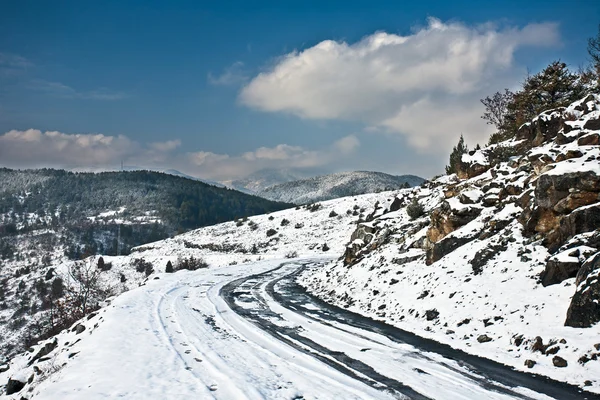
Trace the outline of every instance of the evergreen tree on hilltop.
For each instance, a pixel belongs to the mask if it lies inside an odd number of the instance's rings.
[[[448,175],[456,173],[458,164],[461,162],[462,155],[468,152],[468,148],[465,144],[463,135],[461,134],[458,144],[454,147],[450,155],[449,160],[449,164],[445,168],[446,174]]]
[[[560,61],[554,61],[543,70],[537,74],[527,77],[523,85],[523,88],[514,95],[513,101],[508,104],[506,120],[504,129],[514,132],[524,123],[529,121],[542,112],[547,110],[569,105],[571,103],[583,97],[586,93],[586,88],[580,81],[580,76],[569,71],[566,64]]]

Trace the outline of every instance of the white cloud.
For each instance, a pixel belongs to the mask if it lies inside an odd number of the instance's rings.
[[[4,165],[20,167],[52,166],[59,167],[93,166],[119,163],[121,159],[125,158],[140,151],[140,146],[124,136],[107,136],[100,134],[69,134],[53,131],[43,132],[39,130],[30,129],[24,131],[12,130],[0,136],[0,159]]]
[[[181,143],[182,142],[178,139],[174,140],[171,140],[163,142],[155,142],[150,144],[149,147],[157,151],[164,152],[168,152],[176,149],[176,148],[180,147]]]
[[[351,154],[359,147],[360,143],[358,139],[355,135],[349,135],[338,140],[332,145],[335,149],[343,154]]]
[[[514,64],[513,55],[517,49],[526,46],[550,46],[559,43],[558,25],[551,23],[531,24],[521,28],[500,29],[492,24],[470,27],[460,23],[447,23],[431,18],[427,27],[406,36],[378,32],[352,44],[327,40],[307,49],[290,53],[277,60],[271,68],[252,79],[240,92],[239,99],[244,105],[268,112],[284,112],[311,119],[338,119],[364,122],[374,130],[383,130],[390,133],[407,135],[409,143],[420,149],[435,152],[445,152],[460,133],[475,140],[482,140],[489,135],[489,129],[479,117],[481,112],[479,99],[494,91],[502,89],[507,82],[513,82],[518,72]]]
[[[211,72],[208,75],[208,82],[214,85],[224,85],[222,86],[237,85],[245,82],[248,80],[248,76],[244,69],[244,62],[237,61],[227,68],[225,70],[222,74],[218,76],[213,76]]]

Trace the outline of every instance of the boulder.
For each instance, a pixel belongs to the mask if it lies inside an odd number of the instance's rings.
[[[29,362],[28,364],[29,366],[39,359],[46,356],[50,353],[57,347],[58,343],[56,339],[52,342],[49,342],[44,345],[38,352]]]
[[[596,230],[600,225],[600,203],[596,203],[596,204],[583,207],[577,209],[560,219],[559,226],[545,238],[544,243],[551,252],[555,251],[562,245],[575,235]]]
[[[566,360],[559,356],[554,356],[552,360],[554,366],[556,367],[563,368],[568,366],[568,364]]]
[[[465,244],[468,243],[476,238],[476,235],[470,235],[461,237],[449,236],[444,238],[437,243],[433,243],[427,251],[426,256],[426,264],[429,265],[439,260],[448,254]]]
[[[492,341],[492,338],[490,337],[485,334],[478,336],[477,341],[480,343],[486,343]]]
[[[600,177],[590,170],[584,172],[575,172],[559,175],[545,174],[540,176],[537,182],[535,191],[536,205],[543,208],[552,209],[561,200],[565,198],[572,192],[600,192]]]
[[[577,288],[569,306],[565,322],[565,326],[584,328],[590,327],[600,321],[600,305],[597,300],[600,298],[600,253],[596,253],[595,255],[587,259],[576,276]]]
[[[465,207],[459,211],[453,210],[450,208],[450,204],[446,201],[444,201],[441,206],[432,212],[430,218],[431,219],[430,226],[427,232],[427,238],[432,243],[436,243],[452,232],[460,227],[465,225],[475,219],[481,212],[482,208],[478,207]]]
[[[600,143],[600,135],[597,133],[593,133],[582,136],[578,140],[578,145],[582,146],[599,145]]]
[[[25,387],[25,382],[22,382],[18,380],[14,380],[10,378],[9,378],[8,382],[6,385],[6,395],[11,395],[20,391]]]
[[[567,214],[576,209],[580,207],[592,204],[600,201],[600,192],[571,192],[568,196],[557,202],[553,209],[555,212],[562,214]]]
[[[532,360],[528,359],[529,360],[525,360],[524,365],[529,368],[533,368],[536,364],[536,362]]]
[[[541,274],[540,277],[541,282],[544,287],[559,283],[567,279],[575,277],[580,269],[581,263],[573,257],[566,260],[560,260],[552,258],[547,261],[545,269]]]

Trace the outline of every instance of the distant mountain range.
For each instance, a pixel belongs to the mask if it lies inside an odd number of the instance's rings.
[[[264,169],[253,173],[244,178],[226,181],[222,181],[221,183],[228,187],[244,192],[258,193],[274,185],[307,178],[313,175],[305,171],[289,168],[291,169]]]
[[[418,186],[426,180],[415,175],[404,175],[396,176],[378,172],[360,171],[331,174],[277,184],[258,191],[257,195],[271,200],[299,204],[304,204],[348,196],[392,190],[408,187]]]

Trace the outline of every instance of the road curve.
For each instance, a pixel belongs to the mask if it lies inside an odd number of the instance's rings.
[[[273,337],[298,351],[311,356],[332,368],[364,384],[397,398],[422,399],[543,399],[600,399],[598,395],[583,392],[580,388],[539,376],[518,371],[493,361],[468,354],[464,352],[391,326],[328,304],[312,296],[296,283],[296,277],[310,261],[287,262],[268,271],[236,279],[222,286],[219,294],[232,311]]]

